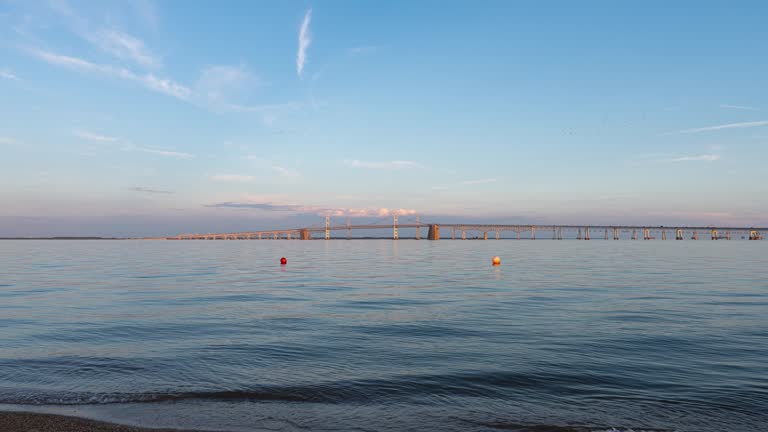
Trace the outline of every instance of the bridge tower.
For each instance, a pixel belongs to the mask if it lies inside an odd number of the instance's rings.
[[[311,238],[311,236],[308,229],[305,228],[300,230],[300,236],[301,240],[310,240]],[[259,234],[259,238],[261,237]]]
[[[398,240],[399,238],[398,225],[398,216],[396,212],[394,215],[393,213],[393,238],[394,240]]]
[[[679,228],[676,231],[676,240],[683,240],[684,238],[683,230]]]
[[[326,216],[325,219],[325,237],[324,235],[325,240],[329,240],[330,238],[330,216]]]
[[[436,224],[430,224],[429,227],[428,236],[428,240],[439,240],[440,238],[439,230],[439,226]]]

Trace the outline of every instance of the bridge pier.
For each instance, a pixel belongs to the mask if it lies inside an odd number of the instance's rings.
[[[643,231],[644,236],[644,240],[651,240],[650,229],[646,228],[644,228]]]
[[[637,230],[633,228],[632,235],[631,239],[633,240],[637,240],[638,238],[637,234]]]
[[[619,240],[619,229],[615,227],[613,229],[613,240]]]
[[[676,240],[683,240],[684,238],[683,230],[678,228],[676,231]]]
[[[487,240],[488,239],[488,235],[487,231],[484,231],[483,234],[483,240]]]
[[[718,240],[719,238],[719,234],[717,230],[716,229],[712,229],[711,232],[711,239],[714,240]]]
[[[579,226],[577,236],[577,240],[582,240],[583,236],[582,238],[582,230]]]
[[[694,230],[692,235],[692,239],[694,240],[698,240],[699,238],[697,230]]]
[[[500,238],[500,231],[498,230],[496,230],[495,233],[496,240],[499,240]]]
[[[662,230],[662,235],[661,239],[663,240],[667,240],[666,234],[666,230]]]
[[[762,240],[763,238],[762,234],[759,231],[755,230],[750,230],[749,235],[749,240]]]
[[[589,227],[585,227],[585,236],[584,240],[591,240],[590,236],[590,232]]]
[[[430,224],[429,227],[428,236],[428,240],[439,240],[440,238],[439,230],[439,226],[436,224]]]
[[[462,240],[466,240],[466,232],[467,231],[463,230],[461,232],[461,238]]]
[[[535,240],[536,237],[535,236],[536,231],[534,226],[531,226],[531,239],[534,240]]]

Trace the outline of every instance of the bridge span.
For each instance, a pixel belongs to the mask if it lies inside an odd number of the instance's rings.
[[[331,225],[330,217],[326,217],[324,226],[269,230],[223,233],[207,233],[181,234],[175,236],[148,238],[152,240],[262,240],[295,239],[302,240],[342,238],[351,239],[353,230],[391,230],[393,240],[400,239],[400,229],[415,229],[415,239],[422,239],[422,230],[427,230],[427,240],[441,240],[441,229],[446,237],[450,229],[450,240],[471,238],[488,240],[489,234],[498,241],[504,233],[512,233],[514,239],[548,239],[557,240],[570,239],[587,240],[596,239],[611,240],[629,239],[634,240],[673,239],[678,240],[708,238],[712,240],[743,238],[751,240],[762,240],[768,228],[728,226],[719,227],[707,226],[660,226],[638,225],[570,225],[546,224],[492,224],[420,222],[418,215],[412,223],[399,223],[398,216],[393,216],[392,223],[352,224],[348,218],[346,225]],[[342,233],[342,236],[332,236],[332,233]]]

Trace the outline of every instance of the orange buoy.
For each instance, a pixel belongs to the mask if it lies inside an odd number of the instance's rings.
[[[501,264],[501,260],[499,256],[494,256],[492,259],[492,264],[493,266],[497,266]]]
[[[280,260],[280,264],[282,265],[286,265],[287,263],[287,259],[285,257],[281,257]]]

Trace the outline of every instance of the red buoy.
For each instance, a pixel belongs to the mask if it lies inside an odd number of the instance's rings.
[[[287,263],[287,259],[284,257],[283,256],[280,260],[280,264],[282,265],[286,265]]]

